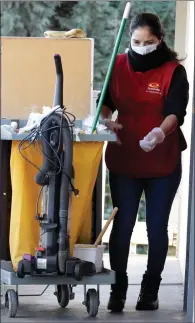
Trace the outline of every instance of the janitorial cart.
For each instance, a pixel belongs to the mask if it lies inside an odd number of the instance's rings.
[[[63,106],[63,73],[60,55],[54,55],[57,77],[54,99],[54,109],[42,119],[39,126],[34,128],[29,134],[12,134],[12,141],[17,141],[17,154],[27,164],[36,169],[36,173],[33,179],[37,187],[41,187],[34,209],[34,214],[33,225],[37,222],[40,229],[38,243],[35,249],[35,253],[24,253],[19,261],[13,267],[13,262],[4,260],[1,261],[1,281],[3,285],[4,301],[6,312],[9,317],[15,317],[19,303],[18,285],[56,285],[55,292],[59,305],[63,308],[67,306],[70,300],[74,299],[73,287],[79,284],[84,285],[84,303],[90,316],[97,316],[99,305],[99,285],[114,283],[114,272],[102,268],[101,272],[97,273],[96,267],[94,262],[81,259],[72,255],[70,249],[70,238],[68,228],[71,198],[69,197],[73,194],[79,199],[79,190],[74,187],[74,178],[76,175],[73,163],[73,143],[76,139],[76,135],[74,134],[75,120],[71,120],[70,116]],[[89,135],[81,134],[79,138],[77,133],[77,139],[81,145],[82,141],[91,143],[96,141],[115,140],[115,135],[110,134],[94,135]],[[25,153],[30,147],[41,156],[42,164],[39,169]],[[26,177],[29,194],[34,194],[30,179],[28,184],[28,174]],[[87,289],[86,285],[97,285],[97,289]],[[15,285],[17,289],[6,289],[6,285]],[[28,208],[27,213],[23,215],[23,221],[28,221]],[[1,124],[10,124],[10,120],[1,120]],[[21,128],[24,121],[19,120]],[[14,189],[19,189],[19,182]],[[81,126],[77,120],[77,127]],[[12,173],[12,180],[14,183],[14,176]],[[23,231],[19,231],[21,236]],[[16,232],[19,229],[15,227]],[[82,194],[82,186],[80,190]]]

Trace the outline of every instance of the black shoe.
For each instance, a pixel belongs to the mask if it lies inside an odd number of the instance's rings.
[[[112,285],[111,288],[112,292],[111,290],[110,298],[109,300],[107,309],[112,312],[115,313],[121,313],[123,310],[125,305],[127,289],[128,287],[128,279],[126,274],[120,274],[116,273],[116,284]]]
[[[126,297],[127,296],[117,293],[119,294],[116,294],[112,292],[111,291],[111,295],[109,300],[107,309],[112,312],[115,313],[121,313],[123,310],[125,305]]]
[[[136,310],[142,311],[153,310],[157,310],[159,307],[158,292],[161,280],[161,278],[160,278],[149,276],[146,274],[143,275],[143,280],[142,280],[140,293],[138,299],[136,306]]]

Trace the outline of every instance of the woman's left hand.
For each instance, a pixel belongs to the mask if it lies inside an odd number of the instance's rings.
[[[163,130],[160,128],[155,128],[145,136],[144,139],[139,142],[140,146],[145,152],[149,152],[153,150],[156,146],[157,145],[163,142],[165,138],[165,134]]]

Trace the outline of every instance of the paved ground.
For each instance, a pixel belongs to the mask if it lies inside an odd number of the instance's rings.
[[[143,274],[146,268],[147,261],[147,257],[144,255],[138,255],[140,256],[134,255],[130,255],[128,265],[129,283],[132,284],[140,284],[142,277]],[[165,268],[163,272],[162,279],[162,284],[182,284],[182,276],[178,259],[174,257],[168,257],[166,263]],[[110,268],[109,263],[109,259],[108,254],[104,254],[104,266],[109,269]]]
[[[83,290],[82,286],[77,286],[74,290],[76,295],[75,300],[71,301],[66,309],[61,309],[58,304],[55,296],[53,294],[55,288],[51,285],[42,297],[20,297],[20,304],[17,316],[15,319],[9,319],[5,316],[2,308],[1,315],[2,322],[7,323],[13,322],[17,323],[46,322],[46,321],[53,322],[92,322],[97,321],[97,323],[102,322],[145,322],[149,323],[156,322],[168,323],[173,322],[185,322],[185,316],[182,311],[183,293],[183,287],[181,283],[181,275],[177,260],[170,258],[167,262],[164,274],[164,280],[159,293],[160,303],[160,310],[153,312],[139,312],[135,311],[135,305],[139,291],[140,286],[136,283],[140,283],[140,279],[146,262],[146,257],[131,257],[131,260],[129,264],[129,271],[132,272],[128,294],[128,298],[124,314],[120,315],[114,315],[107,312],[106,308],[109,292],[109,286],[102,286],[100,291],[101,299],[101,303],[98,315],[96,319],[89,319],[87,315],[86,308],[82,305],[83,297]],[[39,293],[42,288],[35,286],[29,286],[27,287],[21,286],[19,290],[22,293]],[[107,262],[107,256],[105,256],[105,265]]]

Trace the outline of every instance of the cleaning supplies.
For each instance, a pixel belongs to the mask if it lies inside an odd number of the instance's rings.
[[[116,214],[119,208],[115,207],[113,211],[107,221],[103,229],[98,236],[94,244],[93,245],[85,244],[77,244],[74,246],[74,250],[73,255],[78,258],[82,260],[89,261],[95,264],[96,269],[96,273],[101,272],[102,270],[103,256],[105,248],[105,246],[104,245],[100,245],[102,238]]]
[[[78,29],[72,29],[68,31],[48,31],[44,32],[45,37],[48,38],[85,38],[87,37],[85,33],[85,32],[80,29],[76,28]]]
[[[1,139],[8,140],[12,140],[12,136],[13,134],[17,134],[18,132],[18,126],[17,122],[13,121],[10,125],[1,125]]]

